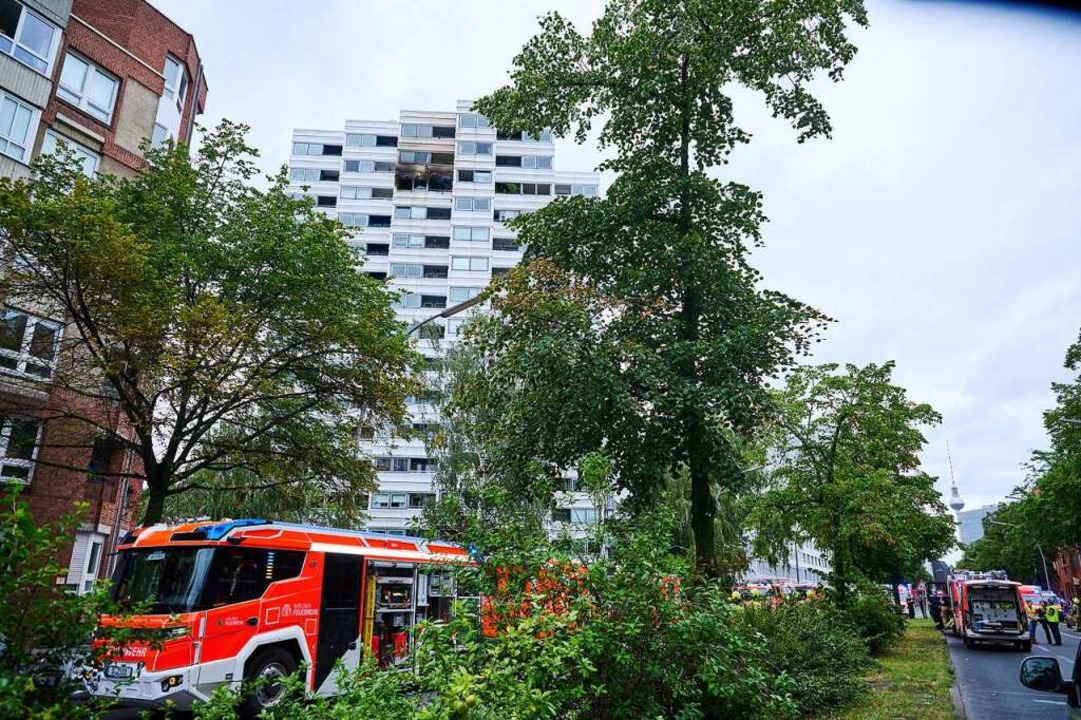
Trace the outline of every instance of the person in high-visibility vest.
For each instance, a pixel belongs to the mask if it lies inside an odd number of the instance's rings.
[[[1081,618],[1081,597],[1075,596],[1072,598],[1071,605],[1070,618],[1074,627],[1077,627],[1079,618]]]
[[[1060,611],[1058,605],[1053,603],[1047,603],[1045,600],[1042,604],[1044,605],[1045,618],[1055,645],[1063,645],[1059,627],[1060,619]]]
[[[742,603],[742,596],[738,589],[733,588],[730,595],[730,602],[734,604],[738,604]]]
[[[1025,603],[1025,611],[1029,626],[1029,634],[1030,640],[1033,644],[1037,644],[1036,633],[1037,627],[1039,623],[1039,619],[1035,607],[1031,601]]]

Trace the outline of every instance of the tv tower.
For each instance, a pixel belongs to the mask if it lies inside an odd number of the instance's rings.
[[[947,442],[947,450],[951,479],[951,493],[948,505],[955,511],[959,513],[965,506],[965,503],[959,493],[952,463],[952,456],[948,441]]]

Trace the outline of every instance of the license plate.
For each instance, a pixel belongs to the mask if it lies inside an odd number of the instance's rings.
[[[105,669],[105,674],[108,679],[130,679],[133,675],[133,666],[126,664],[108,664]]]

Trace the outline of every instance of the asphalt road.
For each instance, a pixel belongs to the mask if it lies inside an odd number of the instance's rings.
[[[1021,685],[1019,678],[1019,667],[1022,660],[1031,655],[1012,648],[990,646],[967,649],[960,639],[947,634],[948,647],[955,670],[958,690],[969,720],[1058,720],[1066,717],[1065,696],[1030,690]],[[1069,680],[1081,635],[1061,624],[1063,646],[1046,645],[1042,628],[1038,629],[1037,637],[1040,643],[1034,646],[1031,654],[1057,657],[1065,677]]]

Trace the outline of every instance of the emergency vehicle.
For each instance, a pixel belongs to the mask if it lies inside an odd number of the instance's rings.
[[[312,693],[331,694],[335,691],[335,663],[340,659],[346,668],[356,668],[367,648],[383,667],[401,666],[409,655],[413,626],[422,619],[448,620],[456,590],[452,568],[471,564],[467,550],[450,543],[253,519],[138,528],[121,541],[113,579],[112,596],[122,607],[145,608],[147,613],[102,618],[102,632],[112,627],[134,628],[141,639],[114,651],[101,668],[85,677],[90,694],[118,698],[122,705],[154,707],[170,702],[183,711],[199,700],[206,700],[220,686],[264,679],[243,701],[242,715],[251,718],[275,700],[281,688],[273,681],[305,665],[307,688]]]
[[[1021,592],[1021,584],[1007,580],[1004,572],[977,573],[968,571],[960,571],[948,577],[948,595],[953,622],[951,629],[954,635],[961,637],[969,649],[978,644],[1005,644],[1027,651],[1031,650]]]

